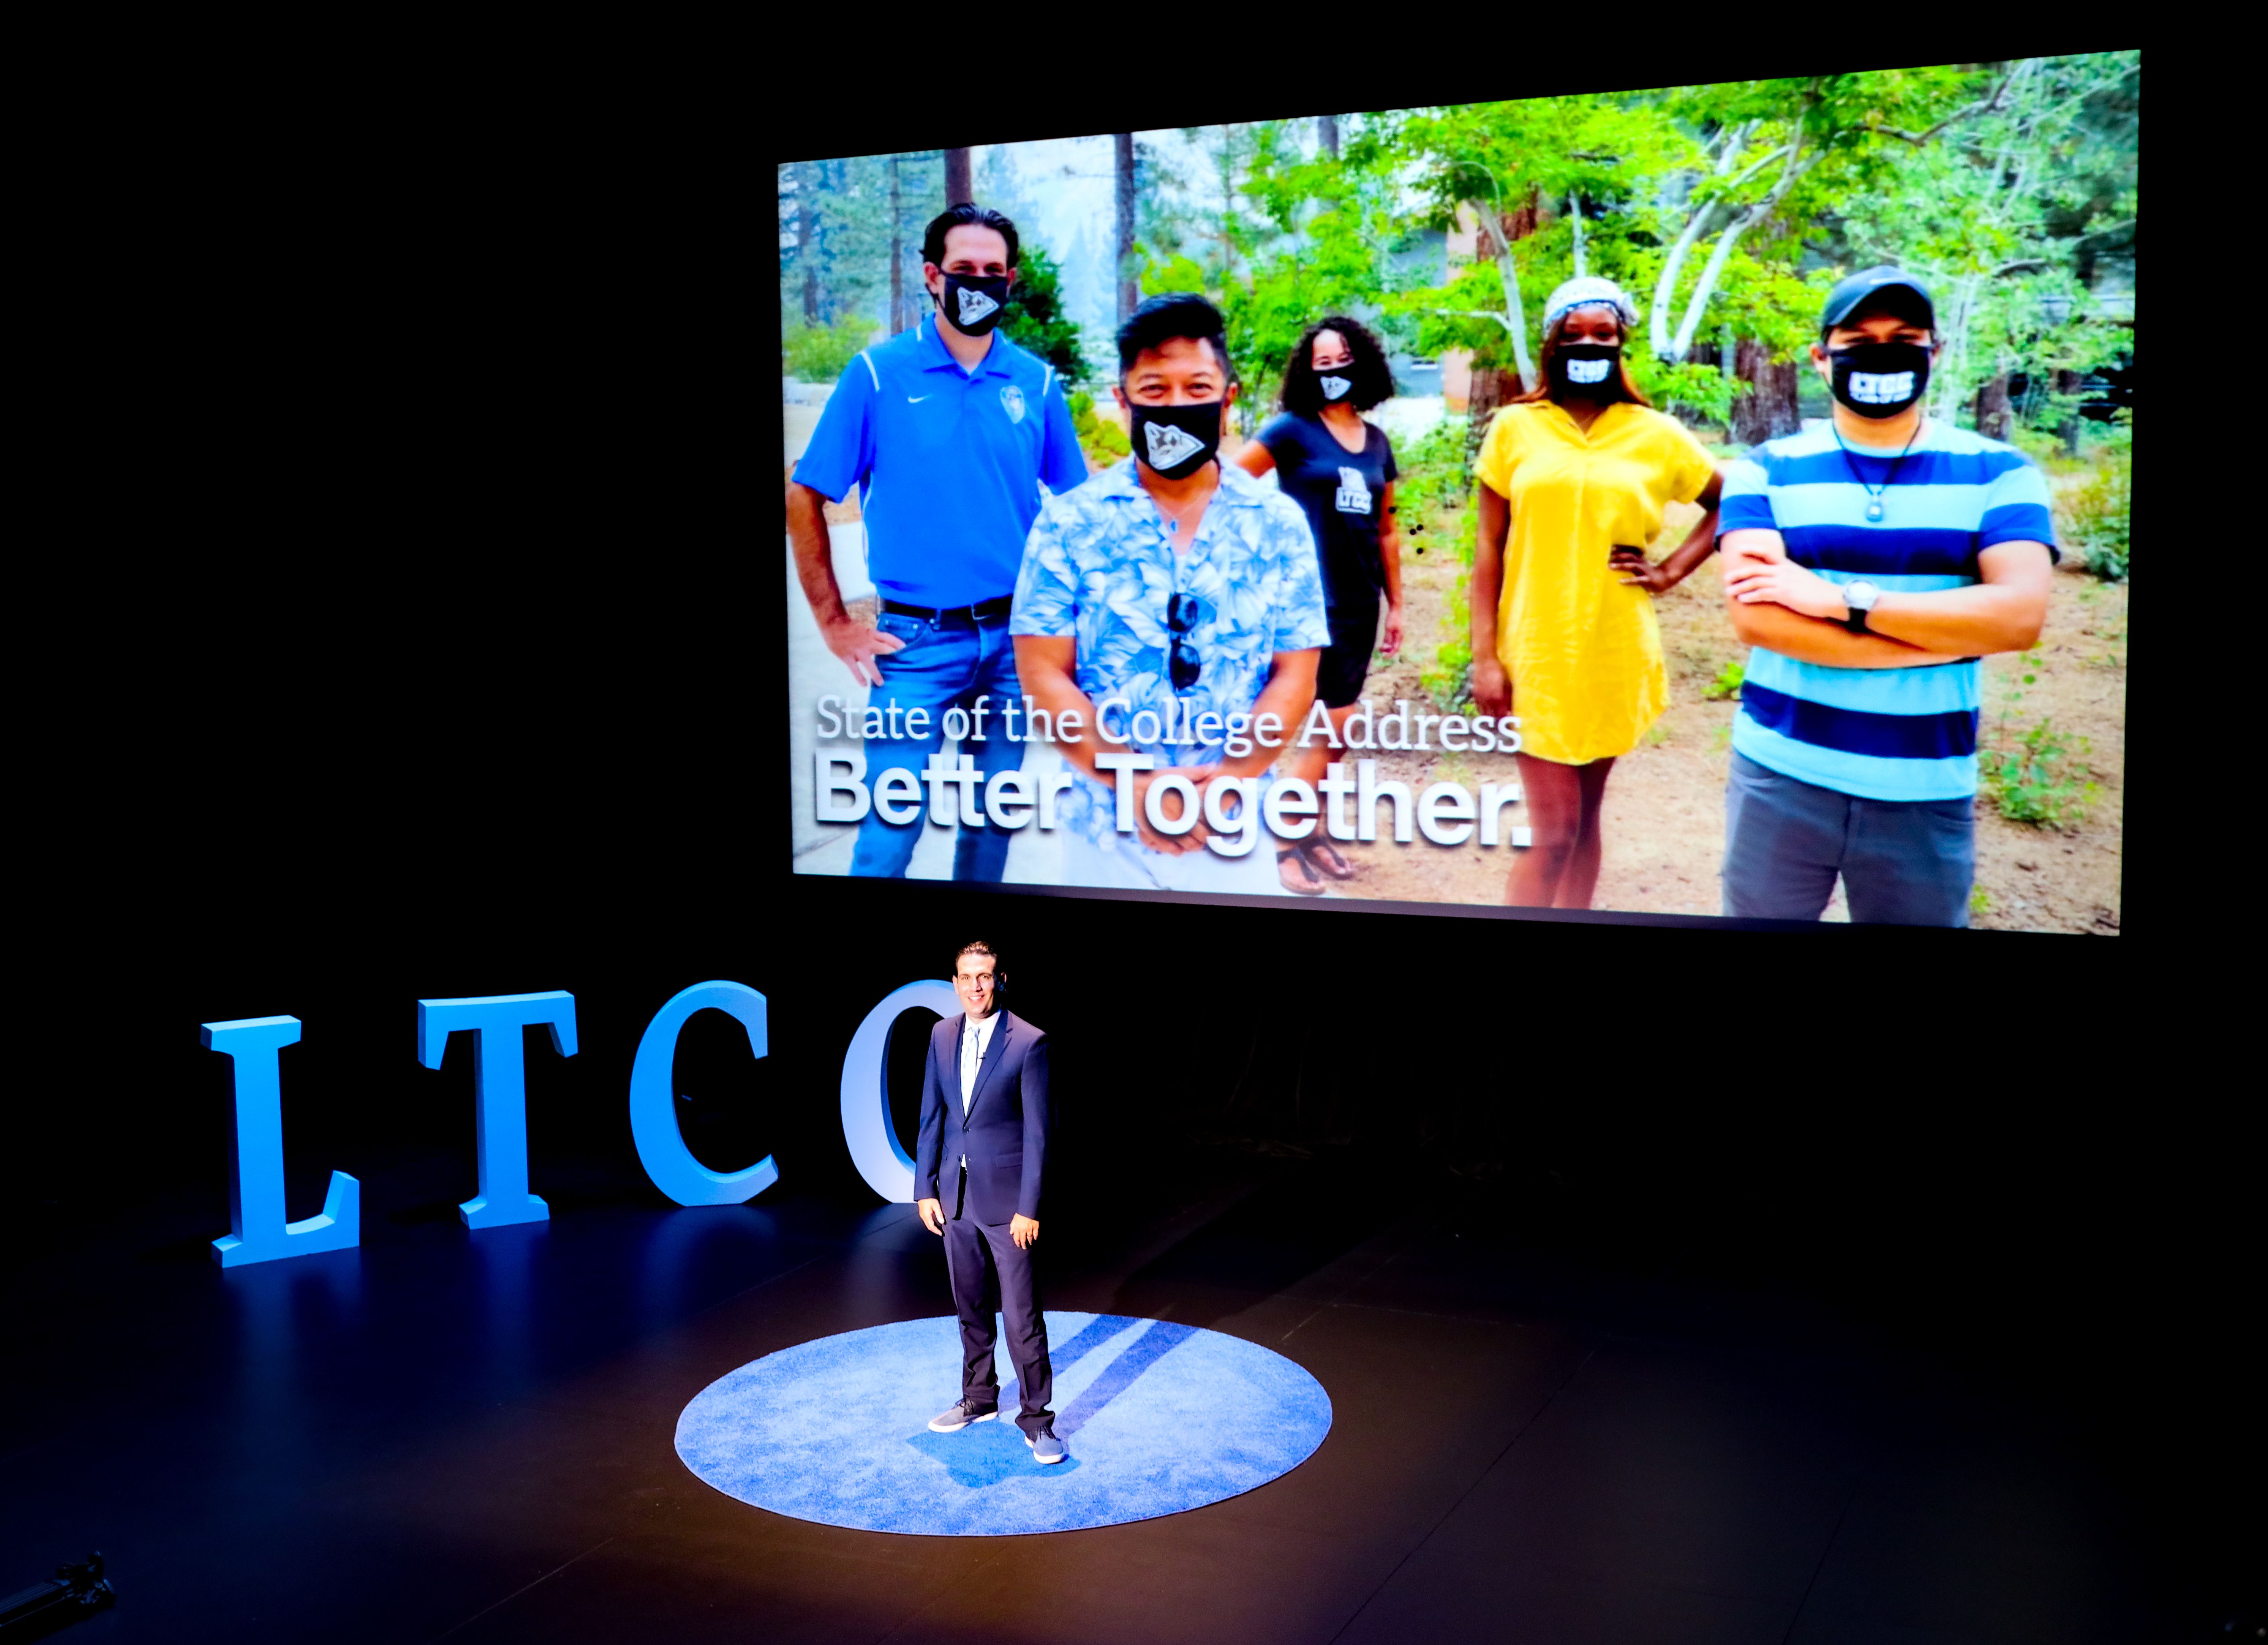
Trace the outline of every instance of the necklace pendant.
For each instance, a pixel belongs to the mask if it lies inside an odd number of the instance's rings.
[[[1884,505],[1880,498],[1869,500],[1865,510],[1865,517],[1870,522],[1880,522],[1884,517]]]

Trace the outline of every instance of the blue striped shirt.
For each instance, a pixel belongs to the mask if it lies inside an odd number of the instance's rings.
[[[2036,540],[2054,550],[2048,492],[2042,474],[2012,447],[1931,420],[1904,459],[1840,446],[1830,427],[1765,442],[1727,466],[1719,532],[1764,528],[1778,531],[1793,562],[1837,584],[1867,580],[1886,591],[1922,591],[1968,586],[1980,581],[1979,552],[2006,541]],[[1802,662],[1756,646],[1747,663],[1732,746],[1752,760],[1792,777],[1860,797],[1896,802],[1968,798],[1976,791],[1982,664],[1976,657],[1911,668],[1847,668]],[[1879,488],[1884,518],[1867,521],[1868,487]]]

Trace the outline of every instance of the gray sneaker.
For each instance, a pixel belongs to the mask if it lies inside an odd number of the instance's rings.
[[[1067,1450],[1064,1443],[1048,1428],[1036,1434],[1026,1436],[1027,1446],[1032,1450],[1036,1461],[1043,1465],[1059,1464],[1067,1458]]]
[[[932,1431],[945,1433],[957,1432],[976,1421],[993,1420],[998,1414],[997,1407],[978,1409],[965,1397],[961,1402],[931,1420],[927,1425]]]

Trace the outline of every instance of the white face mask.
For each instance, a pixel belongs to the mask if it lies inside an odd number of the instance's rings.
[[[1854,400],[1870,405],[1894,405],[1901,407],[1916,398],[1913,378],[1915,374],[1910,371],[1881,374],[1852,372],[1849,378],[1851,395]]]

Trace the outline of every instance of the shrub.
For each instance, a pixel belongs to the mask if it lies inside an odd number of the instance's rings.
[[[1002,332],[1030,352],[1052,364],[1062,380],[1073,384],[1086,378],[1089,368],[1081,350],[1079,327],[1064,312],[1058,264],[1041,248],[1027,239],[1023,244],[1017,276],[1001,326]]]
[[[848,315],[829,326],[798,325],[783,329],[784,374],[800,381],[819,384],[834,384],[866,343],[873,330],[873,321]]]
[[[2083,776],[2073,756],[2085,753],[2088,739],[2057,731],[2051,719],[2043,718],[2022,735],[2013,750],[1984,751],[1979,760],[1981,783],[2003,816],[2013,821],[2064,830],[2079,826],[2096,793],[2096,785]]]
[[[1096,414],[1094,397],[1084,390],[1072,392],[1068,402],[1076,433],[1084,452],[1097,468],[1107,467],[1131,451],[1126,435],[1114,421]]]
[[[1461,570],[1452,590],[1441,623],[1442,640],[1437,647],[1432,665],[1421,670],[1420,685],[1444,713],[1469,713],[1472,710],[1471,681],[1473,659],[1470,640],[1469,569],[1476,552],[1477,509],[1469,501],[1460,521],[1454,553],[1467,569]]]
[[[2131,549],[2132,447],[2110,447],[2093,477],[2069,492],[2065,505],[2068,539],[2087,569],[2106,581],[2121,582],[2127,580]]]

